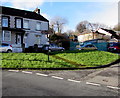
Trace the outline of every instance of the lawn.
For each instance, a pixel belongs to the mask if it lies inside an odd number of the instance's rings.
[[[75,67],[77,66],[68,63],[62,60],[56,59],[52,57],[50,57],[50,61],[48,63],[48,56],[42,53],[3,53],[2,56],[2,68],[66,68]]]
[[[59,57],[61,57],[70,61],[74,62],[78,64],[80,64],[84,66],[84,65],[88,67],[93,67],[103,65],[109,64],[118,59],[119,58],[117,54],[109,53],[111,52],[99,51],[88,51],[82,50],[80,51],[74,51],[68,52],[64,53],[66,52],[62,53],[56,53],[55,55]]]
[[[65,51],[63,52],[55,52],[50,56],[50,60],[48,63],[48,56],[46,54],[40,53],[2,53],[2,68],[78,68],[82,66],[80,65],[84,65],[81,67],[90,67],[103,65],[108,64],[118,59],[118,55],[116,54],[111,53],[102,51]]]

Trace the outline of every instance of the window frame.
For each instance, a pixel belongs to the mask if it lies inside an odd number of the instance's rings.
[[[2,16],[2,27],[10,27],[10,17],[8,16]],[[7,26],[3,26],[3,19],[4,17],[8,19],[7,24],[8,22]]]
[[[30,23],[29,25],[30,21],[29,20],[25,19],[23,22],[23,28],[26,29],[30,29]],[[24,21],[28,21],[28,27],[26,28],[24,24],[26,22]]]
[[[22,29],[23,27],[23,19],[21,18],[15,17],[15,28]],[[20,19],[21,21],[21,28],[17,27],[17,20]]]
[[[36,31],[40,31],[41,29],[41,22],[37,22],[36,25]],[[38,30],[37,25],[40,24],[40,26]]]
[[[11,41],[11,31],[5,30],[2,31],[3,35],[2,34],[3,39],[1,40],[6,41]],[[10,32],[10,36],[9,40],[5,40],[5,31],[6,31]]]

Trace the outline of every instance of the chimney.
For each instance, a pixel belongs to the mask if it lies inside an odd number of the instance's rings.
[[[40,14],[40,9],[38,9],[38,14]]]
[[[36,14],[40,14],[40,9],[36,8],[33,12],[38,13]]]

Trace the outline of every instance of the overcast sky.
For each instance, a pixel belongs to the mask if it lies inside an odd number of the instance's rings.
[[[93,23],[93,22],[96,23],[96,22],[108,25],[108,26],[112,26],[112,27],[118,23],[118,0],[106,0],[106,2],[103,1],[105,0],[28,0],[30,1],[22,0],[1,0],[1,5],[9,7],[11,7],[15,8],[28,10],[33,11],[36,7],[40,8],[41,12],[41,14],[49,20],[54,17],[57,16],[63,17],[63,18],[67,19],[68,23],[65,26],[64,31],[71,30],[75,30],[77,24],[82,21],[86,20]]]

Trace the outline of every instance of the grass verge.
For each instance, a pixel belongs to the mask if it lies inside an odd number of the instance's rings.
[[[113,62],[119,58],[117,54],[109,53],[111,52],[99,51],[95,51],[91,50],[93,51],[82,50],[80,51],[73,51],[75,52],[71,51],[72,52],[68,51],[70,52],[66,51],[68,52],[58,53],[57,52],[53,54],[56,56],[61,57],[62,57],[62,58],[70,61],[75,62],[79,65],[80,63],[80,65],[84,65],[86,67],[94,67],[104,65],[109,64]]]
[[[40,53],[2,53],[2,68],[72,68],[89,67],[94,67],[108,64],[118,59],[118,55],[116,54],[111,53],[103,51],[86,51],[82,50],[84,51],[72,51],[56,52],[52,53],[51,57],[50,55],[50,60],[48,63],[48,56],[46,54]],[[56,58],[57,57],[59,58]]]

